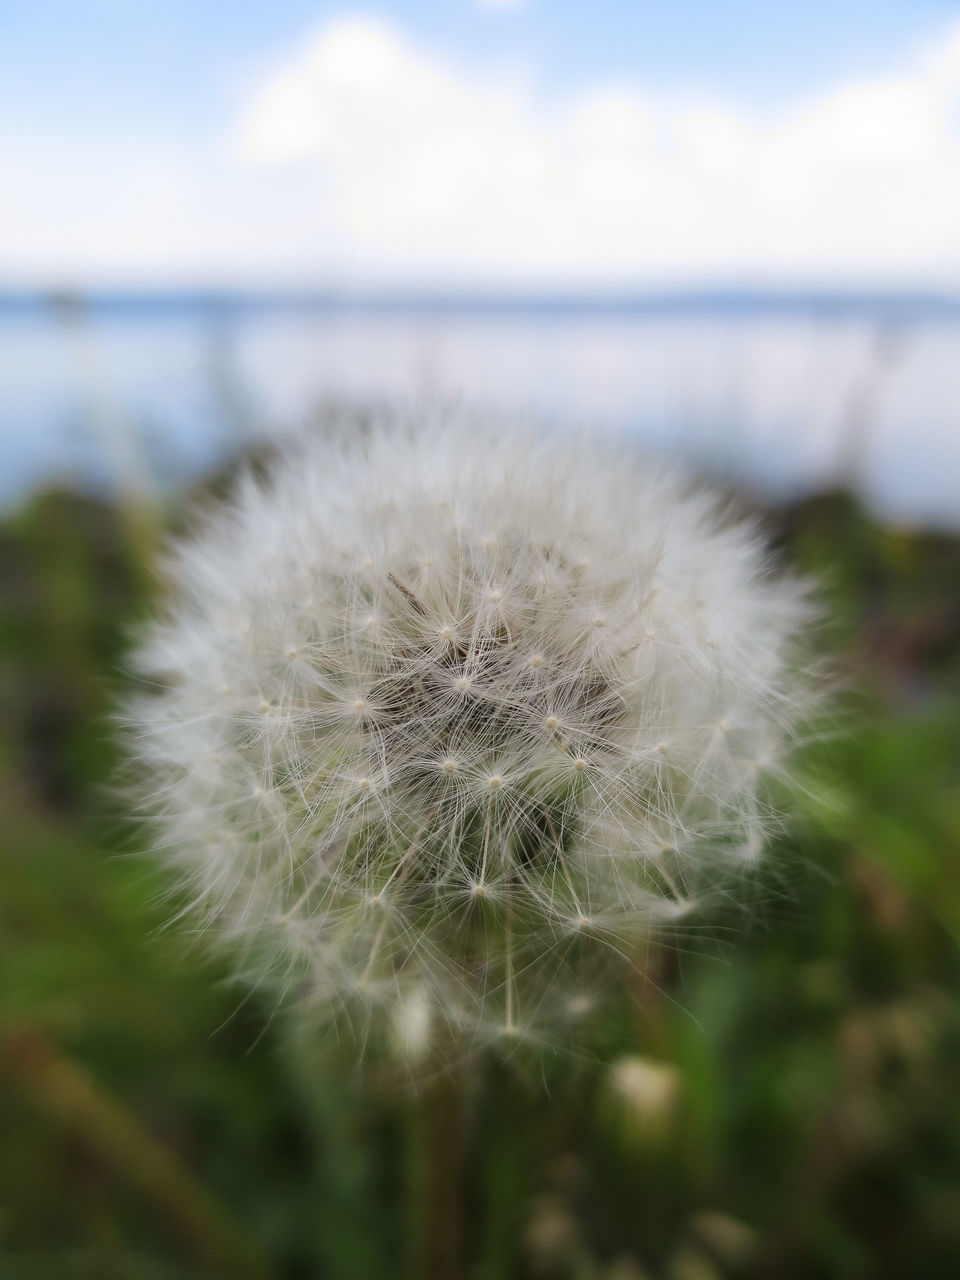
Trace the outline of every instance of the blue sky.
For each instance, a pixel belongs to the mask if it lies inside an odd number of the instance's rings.
[[[528,0],[500,7],[471,0],[409,0],[358,6],[356,11],[387,17],[408,32],[473,64],[519,58],[535,68],[547,89],[565,89],[602,78],[638,77],[655,85],[698,84],[775,106],[792,96],[819,88],[842,76],[873,71],[895,63],[906,46],[937,35],[960,8],[953,0],[681,0],[669,4],[661,0]],[[351,5],[301,0],[248,3],[228,0],[167,0],[162,4],[132,3],[128,0],[5,0],[0,5],[0,81],[8,108],[34,115],[68,119],[75,105],[93,122],[118,109],[131,109],[152,120],[190,121],[196,112],[222,109],[237,81],[298,41],[309,28],[351,10]]]
[[[960,147],[960,5],[939,0],[690,0],[686,3],[445,0],[368,5],[167,0],[161,5],[115,0],[0,0],[0,280],[262,278],[598,281],[678,277],[843,278],[917,282],[960,277],[960,247],[949,231],[960,201],[952,176]],[[414,146],[412,134],[431,113],[456,133]],[[345,90],[335,61],[375,68]],[[861,245],[855,220],[874,222],[873,209],[881,222]],[[831,153],[834,117],[846,149]],[[796,164],[776,166],[786,147],[795,147]],[[690,237],[688,259],[673,225]],[[416,106],[421,82],[433,96]]]

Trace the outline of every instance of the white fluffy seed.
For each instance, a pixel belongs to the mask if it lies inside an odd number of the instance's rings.
[[[810,611],[802,584],[772,575],[754,530],[728,524],[715,500],[606,443],[448,419],[416,430],[386,423],[357,434],[333,431],[305,439],[278,463],[270,482],[248,480],[196,538],[173,552],[170,615],[147,633],[137,661],[153,692],[130,706],[134,746],[160,846],[202,915],[244,950],[244,972],[310,993],[304,1007],[369,1032],[390,1022],[391,1003],[418,1000],[424,1027],[458,1028],[466,1045],[506,1030],[515,1037],[535,1018],[537,1035],[564,1026],[589,976],[593,1001],[650,933],[680,918],[720,883],[737,886],[766,839],[769,806],[759,789],[768,770],[784,776],[784,751],[809,707],[808,684],[794,657]],[[576,924],[576,954],[558,956],[558,931]],[[705,658],[704,637],[723,637]]]

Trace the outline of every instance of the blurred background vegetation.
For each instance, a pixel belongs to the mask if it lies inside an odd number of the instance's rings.
[[[125,690],[128,637],[155,602],[158,544],[182,524],[190,491],[222,488],[232,459],[300,423],[321,400],[391,404],[442,396],[624,434],[665,456],[687,458],[747,490],[783,560],[821,577],[827,618],[820,641],[838,672],[836,730],[805,753],[790,825],[759,869],[748,912],[707,921],[597,1024],[592,1056],[549,1054],[527,1075],[491,1061],[472,1097],[467,1168],[469,1280],[856,1280],[960,1277],[960,540],[923,529],[960,526],[960,8],[956,0],[594,0],[588,5],[484,0],[272,0],[268,3],[15,0],[0,12],[0,1280],[383,1279],[416,1275],[417,1138],[410,1082],[303,1036],[268,992],[245,993],[179,920],[116,787],[119,757],[111,710]]]
[[[811,787],[760,876],[748,928],[713,921],[597,1031],[595,1059],[549,1057],[531,1081],[492,1063],[472,1114],[468,1178],[470,1274],[478,1280],[533,1277],[579,1280],[719,1280],[724,1277],[960,1275],[960,543],[953,537],[880,526],[840,491],[761,513],[785,561],[822,576],[829,618],[822,638],[843,683],[838,732],[799,763]],[[123,649],[156,590],[152,561],[157,525],[177,520],[138,501],[97,499],[62,487],[34,495],[0,524],[0,795],[0,1275],[7,1277],[395,1277],[410,1268],[411,1105],[399,1083],[300,1038],[266,998],[243,996],[171,913],[112,790],[118,761],[110,710],[126,682]]]

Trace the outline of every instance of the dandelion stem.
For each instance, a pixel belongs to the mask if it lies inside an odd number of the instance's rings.
[[[387,889],[396,877],[408,869],[411,857],[418,847],[426,830],[436,811],[436,805],[426,815],[414,835],[405,853],[389,876],[382,889],[381,893]]]
[[[506,890],[505,913],[505,999],[506,1003],[505,1018],[505,1029],[508,1034],[512,1034],[515,1030],[514,1015],[514,1007],[513,940],[513,923],[512,919],[513,897],[513,884],[512,876],[508,880]]]
[[[487,808],[480,871],[478,884],[484,887],[486,872],[489,841],[491,822],[492,796],[488,799]]]
[[[413,1272],[414,1280],[462,1280],[466,1276],[464,1231],[466,1215],[464,1178],[467,1154],[468,1127],[466,1078],[464,1066],[447,1063],[423,1081],[418,1092],[416,1114],[416,1141],[415,1218],[418,1224]]]
[[[561,841],[557,833],[549,813],[546,813],[546,821],[548,830],[555,844],[558,860],[571,893],[574,905],[578,913],[583,917],[584,913],[577,894],[563,853]]]
[[[435,806],[427,813],[412,839],[403,857],[391,873],[378,895],[380,899],[392,882],[396,879],[400,882],[411,864],[412,857],[421,842],[423,835],[437,810]],[[387,918],[384,914],[373,942],[367,962],[361,977],[361,984],[368,978],[383,939],[387,924]]]
[[[360,979],[360,983],[363,984],[369,976],[379,950],[386,928],[388,918],[384,915],[374,939],[366,964]]]

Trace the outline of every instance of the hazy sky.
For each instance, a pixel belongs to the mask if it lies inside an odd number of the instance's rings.
[[[136,4],[126,0],[0,0],[0,283],[236,283],[632,285],[689,281],[960,286],[960,4],[939,0],[701,0],[666,4],[661,0],[425,0],[357,7],[286,0],[257,4],[207,0]]]

